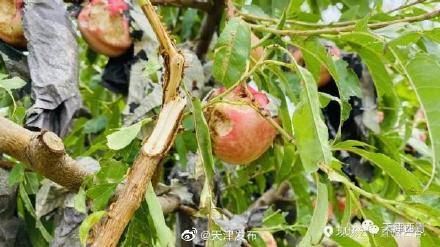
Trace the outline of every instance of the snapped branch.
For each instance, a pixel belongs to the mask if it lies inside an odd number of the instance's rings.
[[[75,161],[65,152],[64,146],[62,141],[55,133],[47,131],[35,132],[30,131],[20,126],[5,118],[0,117],[0,152],[8,155],[26,164],[28,169],[32,170],[53,181],[65,187],[70,190],[76,191],[80,187],[87,172],[77,165]]]
[[[93,246],[117,246],[120,238],[125,228],[142,202],[146,190],[160,162],[170,148],[176,136],[183,114],[184,109],[186,105],[186,99],[181,97],[178,90],[183,76],[184,58],[178,51],[161,22],[153,6],[149,0],[139,0],[138,2],[152,27],[161,45],[161,53],[164,59],[164,64],[165,72],[163,78],[163,106],[152,134],[145,140],[140,152],[127,176],[127,181],[118,196],[116,200],[110,207],[107,215],[102,222],[94,227],[90,241]]]

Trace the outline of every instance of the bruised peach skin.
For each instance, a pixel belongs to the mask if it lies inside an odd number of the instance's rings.
[[[0,0],[0,39],[9,44],[19,47],[26,47],[27,42],[24,36],[23,26],[22,21],[22,16],[23,0]]]
[[[110,57],[115,57],[121,55],[131,46],[132,42],[129,32],[129,26],[128,19],[124,16],[123,11],[128,9],[128,5],[122,0],[93,0],[82,9],[78,17],[79,30],[84,38],[92,49],[99,53],[103,54]]]
[[[238,103],[234,104],[222,102],[214,104],[208,111],[208,124],[210,128],[213,145],[213,149],[214,153],[219,159],[231,164],[247,164],[257,159],[271,146],[276,134],[275,128],[252,107],[243,103],[243,101],[250,102],[251,99],[241,92],[241,88],[238,88],[224,98],[229,101]],[[249,88],[257,104],[261,107],[266,107],[269,102],[268,98],[264,94]],[[220,93],[225,89],[219,89],[214,94]]]

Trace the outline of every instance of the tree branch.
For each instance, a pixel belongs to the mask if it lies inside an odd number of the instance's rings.
[[[163,78],[164,84],[164,104],[155,127],[149,138],[145,141],[140,153],[128,174],[127,181],[117,199],[110,207],[108,214],[101,224],[95,226],[93,235],[91,241],[93,246],[116,246],[126,226],[129,222],[140,205],[148,185],[158,164],[166,154],[172,144],[180,124],[186,103],[186,99],[180,97],[178,90],[183,75],[184,59],[182,55],[178,52],[163,26],[150,1],[146,0],[139,0],[138,2],[151,25],[161,45],[161,53],[164,59],[165,71]]]
[[[321,34],[336,34],[346,32],[350,32],[356,29],[354,25],[339,27],[331,27],[312,30],[302,30],[282,29],[282,30],[271,28],[261,25],[249,24],[252,28],[259,31],[268,32],[278,35],[286,35],[307,36]],[[390,21],[368,24],[368,28],[373,30],[382,28],[391,25],[399,23],[406,23],[404,22],[410,23],[417,22],[434,18],[440,16],[440,9],[431,12],[420,15],[403,18]]]
[[[52,132],[47,131],[35,132],[30,131],[18,125],[7,119],[0,117],[0,152],[9,155],[18,160],[28,165],[28,168],[57,183],[71,190],[75,191],[80,187],[87,172],[77,165],[75,161],[69,155],[65,153],[64,146],[61,139],[57,135]]]
[[[214,0],[214,3],[212,7],[208,12],[205,17],[201,29],[199,39],[196,49],[196,53],[199,59],[203,59],[209,48],[213,35],[218,28],[225,6],[225,0]]]
[[[12,169],[14,166],[14,164],[10,162],[6,161],[0,160],[0,168],[8,170]]]
[[[279,199],[284,197],[284,196],[290,188],[290,186],[288,182],[283,182],[277,187],[279,188],[272,188],[268,190],[257,199],[248,209],[248,211],[252,211],[254,209],[259,207],[271,205],[272,204],[279,200]]]
[[[414,2],[413,2],[403,5],[391,10],[388,12],[386,13],[392,13],[403,9],[408,8],[415,5],[426,2],[426,0],[418,0]]]

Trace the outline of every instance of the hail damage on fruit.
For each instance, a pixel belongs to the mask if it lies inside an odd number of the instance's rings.
[[[289,1],[273,0],[0,0],[0,246],[173,246],[270,246],[411,246],[430,247],[440,243],[440,103],[440,3],[430,0]]]
[[[9,44],[19,47],[26,47],[26,40],[24,36],[22,20],[23,0],[0,0],[0,39]]]
[[[213,143],[213,151],[218,158],[230,164],[248,164],[261,156],[271,145],[276,135],[276,129],[249,104],[252,100],[256,106],[264,111],[270,101],[265,94],[257,91],[251,87],[247,87],[252,95],[248,95],[243,86],[239,86],[224,97],[222,102],[215,103],[207,108],[205,112],[210,130]],[[211,95],[214,97],[224,92],[226,88],[219,88]]]
[[[99,53],[103,54],[110,57],[115,57],[122,54],[131,46],[132,42],[129,32],[129,22],[123,11],[128,11],[128,4],[123,0],[91,0],[81,11],[78,17],[79,30],[84,38],[92,49]]]

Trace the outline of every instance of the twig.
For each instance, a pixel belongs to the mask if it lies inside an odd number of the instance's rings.
[[[280,198],[284,198],[284,196],[290,188],[290,184],[287,182],[282,182],[279,186],[278,188],[272,188],[268,190],[257,199],[254,203],[249,206],[248,211],[252,211],[254,209],[259,207],[271,205],[272,204],[279,200]]]
[[[199,59],[203,59],[208,50],[210,44],[212,39],[213,35],[218,28],[221,18],[223,12],[225,7],[225,0],[214,0],[214,4],[212,7],[207,13],[204,19],[201,29],[198,43],[196,49],[196,53]]]
[[[352,21],[336,22],[328,24],[306,22],[289,19],[288,20],[287,18],[286,23],[301,26],[312,27],[316,28],[329,27],[338,27],[357,24],[356,23],[356,21]],[[263,17],[241,12],[241,11],[236,10],[235,12],[246,20],[249,21],[259,21],[268,22],[274,24],[278,23],[279,19],[268,17]]]
[[[279,35],[286,35],[307,36],[321,34],[335,34],[354,31],[356,27],[353,25],[341,27],[332,27],[313,30],[292,30],[284,29],[280,30],[272,28],[267,27],[262,25],[248,24],[253,28],[259,31],[270,32]],[[396,20],[368,24],[368,28],[373,30],[382,28],[391,25],[399,23],[406,23],[404,22],[411,23],[431,19],[440,16],[440,9],[427,13],[421,15],[408,17]]]
[[[386,13],[392,13],[396,11],[397,11],[413,6],[427,1],[425,0],[417,0],[417,1],[403,5],[389,11]]]
[[[164,63],[165,72],[163,77],[164,85],[164,104],[155,127],[149,138],[145,141],[140,153],[128,174],[127,181],[117,199],[110,207],[107,217],[93,229],[95,233],[91,237],[92,246],[100,247],[101,246],[116,246],[126,226],[133,216],[135,212],[139,207],[145,193],[147,186],[151,179],[159,163],[169,150],[173,142],[177,132],[181,121],[186,102],[185,98],[180,97],[178,90],[183,74],[184,60],[183,56],[178,52],[161,23],[159,17],[155,11],[153,6],[149,0],[139,0],[138,2],[151,25],[161,45],[161,53],[164,59]]]
[[[0,117],[0,153],[5,153],[22,162],[28,165],[28,168],[57,183],[65,187],[70,190],[76,191],[81,185],[84,178],[88,173],[75,163],[77,162],[65,153],[64,146],[62,140],[52,132],[47,131],[35,132],[30,131],[18,125],[7,119]]]
[[[0,160],[0,168],[8,170],[12,169],[14,166],[14,164],[10,162],[6,161]]]

